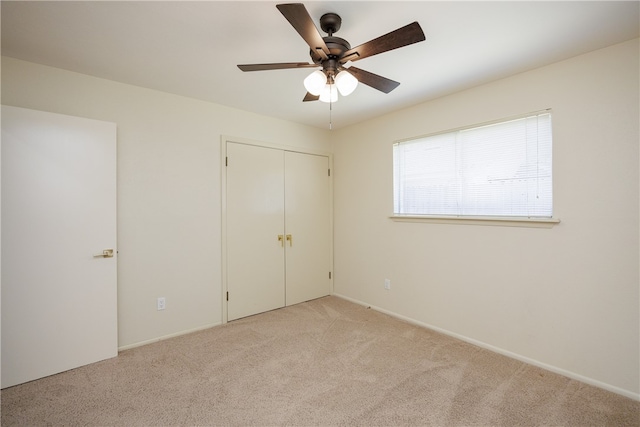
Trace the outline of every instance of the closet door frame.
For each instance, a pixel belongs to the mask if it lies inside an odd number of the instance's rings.
[[[330,258],[331,262],[330,267],[331,274],[330,285],[330,294],[333,294],[334,289],[333,258],[333,232],[334,228],[333,219],[333,156],[330,152],[308,148],[282,144],[278,144],[226,135],[222,135],[220,142],[221,216],[221,273],[222,293],[221,297],[222,307],[221,311],[222,315],[221,323],[226,324],[228,319],[227,304],[228,281],[227,274],[227,172],[226,168],[227,162],[227,143],[234,143],[243,144],[305,154],[326,156],[328,159],[329,169],[331,172],[329,176],[329,181],[330,241]]]

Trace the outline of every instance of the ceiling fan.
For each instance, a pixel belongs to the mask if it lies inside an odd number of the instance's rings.
[[[342,18],[334,13],[325,13],[320,19],[321,29],[329,35],[322,37],[304,5],[300,3],[291,4],[280,4],[276,6],[279,10],[309,46],[312,63],[299,62],[237,65],[241,71],[256,71],[299,68],[323,68],[312,73],[303,81],[308,92],[302,101],[314,101],[337,102],[338,90],[344,96],[350,94],[359,82],[386,93],[392,92],[400,83],[350,65],[355,61],[425,40],[425,36],[417,21],[353,48],[347,41],[333,35],[341,28]]]

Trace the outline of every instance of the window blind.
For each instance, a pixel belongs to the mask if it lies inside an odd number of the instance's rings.
[[[551,113],[547,111],[505,121],[448,132],[394,144],[393,150],[394,172],[394,214],[403,215],[486,216],[525,217],[552,217],[552,146]]]

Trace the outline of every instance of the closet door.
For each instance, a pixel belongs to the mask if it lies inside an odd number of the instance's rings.
[[[281,150],[229,142],[227,146],[228,165],[226,169],[227,177],[227,289],[229,298],[227,305],[227,320],[232,320],[285,306],[284,238],[284,158]]]
[[[330,291],[330,281],[329,274],[331,267],[330,232],[329,165],[327,157],[293,152],[285,152],[285,227],[287,239],[286,246],[286,306],[328,295]]]

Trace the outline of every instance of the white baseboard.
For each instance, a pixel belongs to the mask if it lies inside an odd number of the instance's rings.
[[[118,351],[122,351],[142,346],[156,342],[179,336],[203,330],[222,325],[221,321],[216,323],[210,324],[202,326],[187,330],[182,331],[167,335],[127,345],[118,347]]]
[[[365,306],[377,311],[391,316],[415,325],[423,327],[480,347],[494,352],[549,371],[593,386],[601,388],[640,402],[640,394],[627,390],[560,368],[535,360],[471,338],[428,324],[364,302],[336,293],[331,295],[341,298],[359,305]]]

